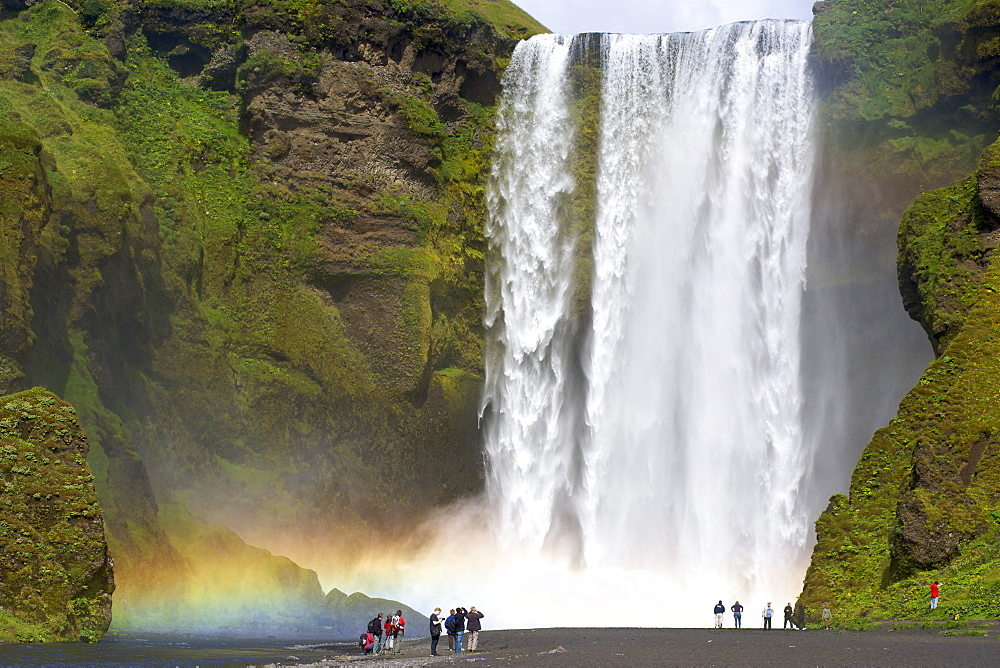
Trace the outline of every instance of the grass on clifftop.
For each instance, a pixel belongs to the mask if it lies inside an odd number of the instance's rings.
[[[526,39],[536,34],[551,32],[550,31],[515,4],[507,0],[441,0],[445,7],[457,14],[461,20],[462,16],[470,15],[480,17],[493,25],[503,34],[514,39]]]

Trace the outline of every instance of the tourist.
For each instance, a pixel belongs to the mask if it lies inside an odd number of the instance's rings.
[[[485,616],[473,606],[466,615],[467,623],[467,631],[469,635],[467,650],[471,652],[477,651],[478,645],[478,639],[481,628],[481,619]]]
[[[454,653],[462,653],[462,646],[466,625],[466,609],[462,607],[456,607],[454,618],[455,636],[455,648]]]
[[[379,654],[382,650],[383,618],[382,613],[378,613],[378,615],[369,622],[368,631],[374,636],[374,646],[372,652],[374,654]]]
[[[715,623],[715,628],[721,629],[723,626],[723,618],[725,607],[721,599],[714,607]]]
[[[394,638],[391,613],[386,612],[383,628],[384,632],[382,653],[390,653],[393,651],[394,643],[393,644]]]
[[[930,585],[930,593],[931,597],[930,604],[930,609],[936,609],[938,605],[940,583],[937,580]]]
[[[396,611],[393,622],[395,630],[395,653],[401,653],[402,643],[405,633],[405,620],[403,617],[401,609]]]
[[[773,614],[773,609],[771,606],[771,602],[768,602],[766,608],[762,611],[763,623],[763,629],[772,629],[771,621]]]
[[[783,610],[784,618],[783,629],[790,626],[794,631],[795,627],[793,620],[793,609],[789,601]]]
[[[436,607],[429,619],[429,626],[431,642],[430,651],[431,656],[437,656],[437,647],[442,629],[441,627],[442,621],[440,617],[441,609]]]
[[[450,614],[446,619],[444,626],[448,635],[449,650],[454,652],[455,644],[455,621],[454,617],[455,613],[455,609],[451,609]]]
[[[731,607],[734,617],[734,628],[741,629],[741,622],[743,607],[738,600]]]
[[[827,603],[823,608],[821,617],[826,629],[829,630],[832,617],[832,611]]]

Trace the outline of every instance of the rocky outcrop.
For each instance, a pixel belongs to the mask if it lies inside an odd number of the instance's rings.
[[[49,640],[97,641],[105,634],[111,621],[112,594],[115,588],[112,564],[105,539],[103,519],[92,477],[86,462],[89,444],[72,407],[48,392],[36,389],[0,398],[0,468],[5,502],[0,507],[0,641],[33,642]]]
[[[1000,244],[1000,220],[993,209],[997,205],[998,165],[995,145],[985,152],[976,173],[957,186],[923,193],[903,216],[898,239],[897,274],[904,306],[912,318],[923,326],[937,354],[941,354],[965,321],[986,271]]]

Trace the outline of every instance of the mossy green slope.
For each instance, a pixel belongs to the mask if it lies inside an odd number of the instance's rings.
[[[0,398],[0,477],[4,488],[0,511],[0,642],[98,641],[110,626],[114,578],[93,478],[87,465],[88,442],[71,405],[38,388]]]
[[[389,535],[402,530],[400,508],[414,521],[431,507],[477,489],[482,478],[476,426],[481,358],[483,184],[492,143],[492,108],[499,68],[515,43],[503,35],[528,34],[541,28],[510,14],[492,16],[457,6],[353,0],[347,2],[159,3],[44,3],[0,15],[0,200],[3,292],[0,379],[8,390],[41,383],[74,401],[93,443],[91,458],[123,589],[141,601],[140,579],[151,573],[181,589],[192,582],[190,544],[164,530],[156,498],[198,509],[206,519],[271,536],[275,543],[302,534],[332,536],[330,554],[357,548],[350,538],[381,525]],[[416,158],[405,166],[420,187],[397,186],[375,173],[336,173],[309,164],[311,149],[295,135],[273,131],[259,98],[284,98],[294,105],[317,103],[329,81],[354,67],[373,116],[383,117],[394,147]],[[447,81],[434,81],[445,61]],[[432,464],[447,452],[448,467]],[[504,21],[501,35],[489,21]],[[128,629],[128,613],[115,621]]]
[[[813,620],[826,602],[837,607],[843,621],[863,624],[866,618],[944,619],[957,615],[993,618],[1000,616],[1000,553],[995,549],[1000,517],[1000,332],[1000,260],[995,253],[998,218],[982,204],[975,174],[957,186],[923,194],[905,215],[900,235],[900,276],[911,289],[911,312],[933,336],[940,354],[901,404],[897,416],[873,437],[854,472],[848,496],[836,496],[817,522],[817,541],[800,600]],[[929,612],[927,585],[936,579],[945,583],[941,607]],[[980,171],[992,169],[989,156]]]
[[[956,615],[997,616],[997,552],[998,445],[997,328],[1000,323],[1000,303],[997,298],[996,144],[983,150],[1000,128],[995,96],[1000,80],[1000,5],[990,0],[945,0],[926,2],[867,0],[830,0],[816,4],[814,57],[821,83],[821,115],[828,158],[848,194],[861,199],[854,209],[872,220],[898,221],[905,201],[913,202],[902,216],[898,237],[897,277],[906,310],[926,331],[937,356],[886,427],[877,431],[854,471],[848,495],[836,495],[816,523],[817,541],[800,600],[810,621],[817,621],[824,603],[832,605],[841,625],[865,626],[871,618],[942,619]],[[936,578],[944,583],[941,609],[929,612],[927,585]]]

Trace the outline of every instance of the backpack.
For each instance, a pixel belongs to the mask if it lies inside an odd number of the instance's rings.
[[[379,630],[378,628],[380,624],[377,618],[375,618],[368,623],[368,632],[374,635],[379,635]]]
[[[454,634],[457,629],[455,620],[453,616],[449,616],[445,623],[445,628],[449,634]]]

